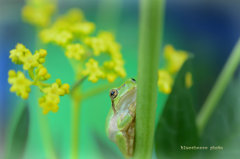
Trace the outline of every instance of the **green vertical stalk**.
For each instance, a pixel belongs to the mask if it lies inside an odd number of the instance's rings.
[[[72,95],[72,103],[73,101],[72,107],[72,111],[71,118],[72,116],[71,127],[71,158],[74,159],[78,159],[79,157],[79,145],[80,127],[80,112],[81,108],[80,103],[81,105],[81,101],[80,92],[79,94],[78,90],[75,90]]]
[[[152,152],[154,133],[155,117],[157,97],[157,72],[159,64],[160,50],[161,43],[162,37],[163,24],[164,6],[164,0],[140,0],[140,36],[139,47],[138,70],[138,78],[137,83],[138,87],[137,94],[137,99],[136,122],[136,138],[134,158],[137,159],[146,159],[151,158]]]
[[[57,156],[55,152],[52,138],[50,131],[49,124],[47,120],[47,116],[44,116],[41,111],[42,110],[38,109],[38,121],[40,126],[41,132],[41,136],[43,140],[43,142],[44,148],[46,152],[46,156],[51,159],[57,159]]]
[[[202,134],[205,127],[210,117],[214,111],[227,86],[232,78],[235,71],[240,62],[240,40],[238,40],[238,41],[230,56],[225,65],[213,88],[210,93],[205,102],[197,118],[197,125],[199,132],[200,136]]]
[[[41,135],[43,142],[44,148],[46,152],[46,156],[47,156],[52,159],[56,159],[57,157],[56,153],[54,148],[53,141],[47,117],[42,114],[42,110],[40,109],[38,109],[37,116],[40,127]],[[37,28],[36,31],[35,44],[35,48],[36,50],[42,48],[42,44],[38,36],[39,33],[41,29],[39,28]],[[40,96],[39,93],[38,96]],[[31,70],[30,73],[31,75]]]

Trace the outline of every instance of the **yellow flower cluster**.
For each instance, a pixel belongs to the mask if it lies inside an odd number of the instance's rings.
[[[31,79],[29,79],[25,76],[23,72],[20,71],[16,72],[13,70],[9,70],[9,75],[8,82],[12,85],[10,89],[11,92],[16,92],[17,95],[22,97],[23,99],[27,99],[31,90],[30,87],[33,85],[37,86],[44,94],[44,96],[40,98],[39,103],[40,105],[43,109],[43,113],[46,114],[50,111],[56,112],[58,109],[58,105],[60,101],[59,95],[60,96],[62,96],[68,93],[69,93],[69,85],[67,84],[61,84],[61,80],[60,79],[56,80],[56,82],[52,84],[48,84],[43,82],[51,77],[47,70],[43,65],[45,61],[45,57],[47,54],[46,50],[42,49],[41,49],[37,51],[33,54],[25,46],[21,44],[17,44],[16,48],[10,51],[10,56],[9,56],[13,63],[23,65],[23,69],[28,71],[29,75]]]
[[[26,0],[26,5],[24,6],[22,10],[22,14],[23,20],[27,22],[36,26],[38,26],[42,27],[47,26],[50,22],[52,14],[55,12],[56,8],[56,1],[54,0]]]
[[[65,55],[72,60],[76,60],[79,66],[73,66],[77,68],[77,72],[81,73],[77,75],[78,79],[84,76],[88,76],[88,80],[92,82],[96,82],[100,79],[107,79],[109,82],[113,82],[117,77],[125,77],[126,73],[124,67],[124,62],[120,50],[120,46],[115,40],[114,36],[109,32],[101,32],[95,36],[90,36],[90,34],[94,32],[95,28],[94,23],[89,22],[85,20],[84,16],[81,10],[77,9],[72,9],[67,13],[59,17],[49,28],[43,29],[40,33],[40,37],[44,43],[48,43],[52,42],[64,47],[65,51]],[[104,55],[106,55],[111,58],[100,62],[101,58],[100,55],[103,57],[107,57]]]
[[[69,44],[68,46],[67,44],[65,55],[70,59],[81,60],[85,59],[86,55],[86,50],[83,45],[79,44]]]
[[[21,44],[17,44],[16,49],[11,50],[9,58],[10,57],[13,63],[18,64],[23,64],[23,68],[24,70],[28,70],[32,69],[40,64],[44,63],[45,61],[45,57],[47,54],[46,50],[40,49],[40,50],[35,52],[35,54],[32,54],[25,46]]]
[[[50,111],[57,112],[59,108],[58,105],[60,101],[60,97],[58,96],[63,96],[68,93],[69,93],[69,85],[67,84],[61,84],[61,80],[59,79],[57,79],[56,82],[47,87],[42,90],[45,95],[40,98],[39,101],[40,106],[43,108],[43,113],[46,114]]]
[[[187,52],[183,51],[179,51],[174,49],[173,46],[169,45],[166,45],[164,49],[164,56],[166,60],[167,64],[166,63],[166,68],[164,71],[163,69],[159,70],[158,75],[158,83],[159,91],[163,92],[163,93],[167,94],[171,93],[173,82],[173,78],[175,74],[179,71],[182,65],[186,60],[188,57],[188,56]],[[186,83],[186,87],[189,88],[192,86],[192,77],[190,72],[186,74],[186,79],[185,77]]]
[[[119,44],[115,42],[115,38],[114,37],[111,33],[107,32],[102,32],[96,37],[90,37],[86,38],[84,42],[90,47],[94,55],[95,56],[99,56],[102,54],[106,54],[110,56],[110,60],[106,61],[105,60],[102,67],[98,66],[98,62],[96,61],[93,62],[93,59],[90,59],[86,64],[86,71],[82,71],[84,75],[89,75],[89,80],[93,82],[97,82],[98,79],[106,79],[110,82],[113,82],[118,76],[122,78],[126,76],[126,73],[124,67],[123,68],[124,62],[120,51],[120,47]],[[95,63],[95,71],[92,70],[92,63]],[[94,76],[96,78],[91,78]],[[89,70],[91,70],[93,71],[89,71]]]
[[[48,43],[52,42],[62,46],[64,46],[76,38],[80,38],[86,36],[90,34],[95,30],[95,26],[94,23],[89,22],[85,20],[82,12],[78,9],[71,9],[67,14],[59,17],[49,28],[43,29],[40,33],[40,38],[41,38],[43,42]]]
[[[180,51],[174,49],[173,46],[169,45],[167,45],[164,50],[164,54],[165,58],[166,59],[168,64],[167,63],[167,68],[170,73],[173,74],[177,72],[178,72],[182,65],[188,57],[188,56],[187,52],[183,51],[180,50]]]
[[[86,64],[86,69],[81,72],[85,75],[88,75],[88,79],[93,82],[97,82],[99,78],[103,78],[104,76],[104,74],[102,70],[100,69],[97,61],[91,58]]]
[[[10,89],[11,92],[16,92],[17,95],[22,97],[23,99],[27,99],[29,95],[30,90],[31,91],[30,87],[32,83],[29,79],[27,79],[23,73],[24,72],[18,71],[17,74],[14,70],[10,70],[8,74],[9,74],[8,82],[12,85]]]
[[[158,72],[158,82],[159,90],[164,93],[167,94],[171,93],[173,81],[173,79],[169,73],[168,71],[161,69]]]

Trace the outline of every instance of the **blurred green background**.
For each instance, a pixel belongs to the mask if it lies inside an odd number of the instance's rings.
[[[240,34],[240,2],[232,0],[226,1],[212,0],[214,1],[200,0],[193,1],[189,0],[167,0],[165,14],[163,44],[171,44],[178,49],[185,50],[194,54],[193,66],[194,86],[194,91],[193,95],[196,112],[200,108],[224,64]],[[114,32],[117,41],[122,45],[122,52],[128,77],[136,77],[137,73],[138,36],[139,20],[139,1],[135,0],[118,0],[114,1],[108,0],[59,0],[59,14],[65,13],[69,8],[76,7],[82,9],[88,21],[96,23],[97,30],[105,30]],[[36,50],[36,32],[34,28],[28,24],[22,22],[21,13],[21,9],[24,5],[24,0],[0,0],[0,158],[3,158],[6,150],[8,132],[14,112],[20,105],[23,101],[13,93],[8,92],[10,86],[7,82],[7,73],[9,69],[17,68],[11,62],[9,58],[9,51],[14,48],[17,43],[22,43],[32,51]],[[79,150],[80,158],[105,158],[104,153],[109,153],[108,157],[117,156],[121,155],[114,143],[110,142],[105,133],[105,120],[111,104],[108,95],[108,89],[100,94],[84,101],[82,104],[80,124],[80,146]],[[71,116],[70,118],[71,103],[68,95],[61,98],[58,113],[50,113],[42,118],[48,121],[55,150],[59,158],[69,158],[70,148],[70,136]],[[41,123],[38,118],[44,115],[38,112],[40,111],[37,100],[39,96],[39,92],[33,89],[28,100],[29,118],[29,127],[28,138],[24,158],[38,159],[47,158],[41,130]],[[48,82],[53,82],[55,78],[59,78],[65,83],[72,84],[74,77],[71,67],[62,50],[57,46],[51,44],[43,47],[48,51],[46,66],[52,77]],[[83,86],[83,90],[107,82],[103,80],[96,84],[86,81]],[[166,96],[159,94],[158,104],[165,102]],[[112,151],[106,151],[109,147]]]

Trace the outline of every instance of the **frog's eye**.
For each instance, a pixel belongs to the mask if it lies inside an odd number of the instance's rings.
[[[110,91],[110,95],[111,99],[113,99],[117,97],[118,93],[117,89],[113,89]]]

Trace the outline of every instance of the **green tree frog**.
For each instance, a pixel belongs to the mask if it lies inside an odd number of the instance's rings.
[[[106,131],[109,138],[118,146],[120,150],[124,155],[126,157],[131,157],[133,154],[134,148],[135,128],[136,106],[136,94],[137,90],[136,83],[135,79],[131,78],[132,79],[129,79],[122,85],[118,88],[115,88],[111,90],[110,89],[111,108],[108,114],[106,122]]]

